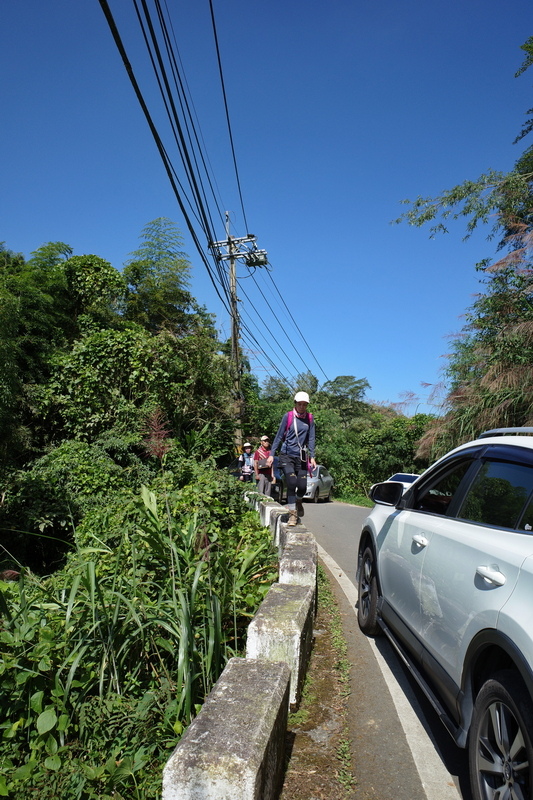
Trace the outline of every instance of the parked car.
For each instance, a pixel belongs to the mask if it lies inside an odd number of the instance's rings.
[[[389,478],[388,477],[388,481],[399,482],[403,484],[405,489],[410,488],[411,484],[421,475],[417,474],[407,473],[400,472],[402,473],[396,473]]]
[[[375,485],[370,495],[376,504],[364,523],[358,548],[358,619],[361,630],[370,636],[385,633],[420,685],[458,745],[468,748],[473,800],[504,798],[533,798],[533,435],[533,428],[490,430],[473,441],[457,447],[430,467],[404,494],[402,483],[388,481]]]
[[[312,475],[308,475],[307,480],[307,488],[303,499],[312,499],[315,503],[322,499],[330,502],[334,484],[334,479],[325,467],[321,465],[317,465],[313,471]]]
[[[396,473],[386,480],[389,482],[398,482],[402,483],[404,487],[404,491],[408,489],[415,480],[420,476],[419,474],[405,473]],[[376,484],[371,486],[370,491],[371,492]]]

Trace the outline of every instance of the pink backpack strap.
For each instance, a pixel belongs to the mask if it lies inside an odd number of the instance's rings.
[[[294,412],[295,411],[291,410],[288,412],[287,423],[285,431],[286,432],[292,424],[293,422]],[[312,413],[308,412],[306,412],[307,417],[307,421],[310,427],[313,422],[313,417]]]

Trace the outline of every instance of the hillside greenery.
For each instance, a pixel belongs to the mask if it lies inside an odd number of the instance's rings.
[[[122,272],[96,254],[77,256],[64,242],[47,242],[27,259],[0,246],[0,496],[0,685],[3,713],[0,719],[0,797],[143,798],[159,796],[162,766],[230,657],[243,652],[247,625],[277,574],[277,559],[269,535],[243,503],[242,485],[231,476],[234,437],[233,382],[227,342],[219,341],[214,319],[189,293],[190,268],[178,229],[166,218],[149,222]],[[321,386],[310,372],[297,377],[295,386],[271,377],[260,387],[243,354],[244,433],[255,445],[264,432],[273,436],[297,388],[309,390],[318,431],[318,457],[335,475],[337,497],[365,502],[370,484],[399,469],[418,472],[425,464],[413,456],[429,419],[421,414],[409,419],[391,408],[366,402],[367,380],[343,375]]]

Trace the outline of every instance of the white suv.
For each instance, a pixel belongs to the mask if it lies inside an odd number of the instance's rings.
[[[468,748],[473,800],[533,800],[533,435],[533,428],[491,430],[448,453],[419,477],[405,493],[401,483],[384,482],[373,487],[370,495],[376,504],[364,524],[358,550],[358,617],[360,629],[368,635],[386,634],[408,666],[459,746]]]

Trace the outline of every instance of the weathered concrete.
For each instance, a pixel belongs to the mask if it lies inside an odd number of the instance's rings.
[[[283,524],[280,527],[278,546],[278,550],[280,557],[288,543],[296,543],[300,544],[309,543],[313,544],[316,540],[312,533],[307,530],[303,525],[291,526]]]
[[[285,527],[288,520],[288,513],[287,509],[279,505],[278,505],[276,509],[272,511],[270,517],[270,528],[273,538],[274,544],[278,547],[282,530]]]
[[[286,663],[233,658],[229,662],[203,706],[199,714],[186,731],[164,770],[162,800],[274,800],[278,797],[284,773],[284,748],[288,709],[290,670]]]
[[[272,515],[276,514],[280,508],[279,504],[275,501],[271,499],[266,499],[262,497],[258,504],[258,511],[260,516],[261,524],[266,527],[270,527]]]
[[[200,711],[185,733],[164,770],[162,800],[275,800],[281,788],[284,770],[284,750],[288,708],[297,704],[310,658],[313,634],[313,614],[316,610],[317,575],[318,554],[316,541],[303,525],[288,527],[286,508],[252,490],[245,490],[244,495],[248,506],[258,512],[264,526],[269,527],[280,554],[278,583],[273,585],[249,627],[246,659],[231,659]]]
[[[279,563],[279,583],[288,584],[295,584],[315,587],[317,584],[317,576],[318,554],[317,545],[313,536],[313,542],[306,542],[288,541],[282,553]]]
[[[290,706],[296,706],[299,700],[310,657],[313,638],[314,600],[314,587],[297,585],[284,585],[274,582],[248,628],[246,658],[265,659],[276,662],[285,661],[291,669],[290,694]]]

